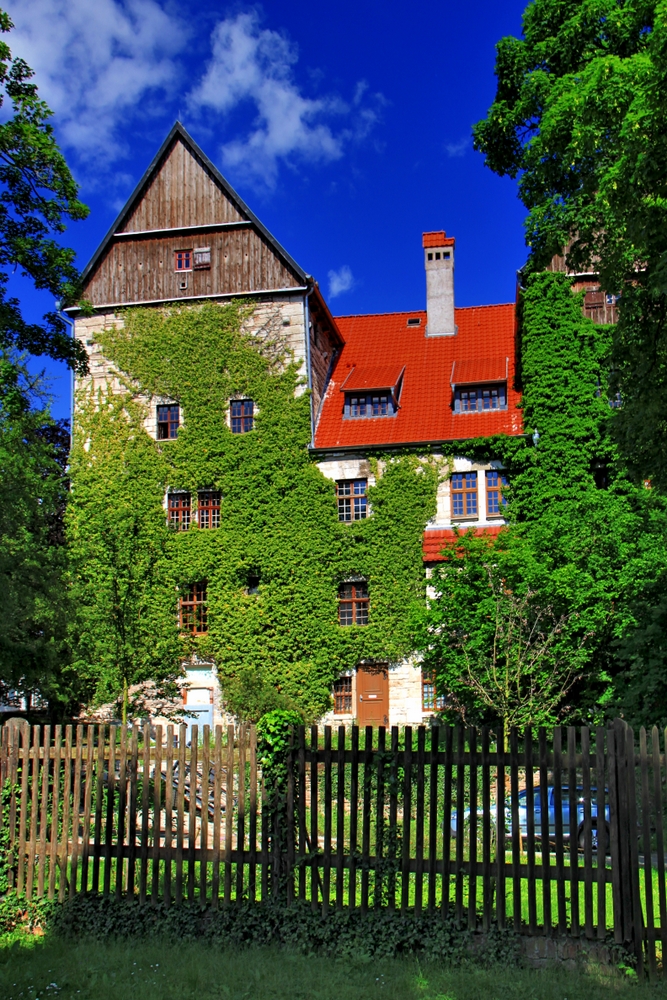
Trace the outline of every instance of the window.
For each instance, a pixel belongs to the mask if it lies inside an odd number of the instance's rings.
[[[367,500],[367,480],[363,479],[336,481],[336,490],[339,521],[348,522],[365,519],[368,513]]]
[[[364,394],[346,393],[344,415],[348,418],[366,418],[390,416],[395,416],[396,406],[393,395],[389,391]]]
[[[487,516],[501,515],[501,508],[507,503],[503,496],[502,487],[507,486],[508,482],[506,475],[498,470],[490,470],[486,472],[486,500]]]
[[[250,596],[255,596],[259,594],[260,580],[259,575],[255,574],[249,574],[248,579],[247,594]]]
[[[192,270],[192,250],[180,250],[174,252],[175,267],[175,271],[188,271]]]
[[[191,497],[190,493],[182,492],[168,494],[168,512],[169,526],[176,530],[186,530],[190,527],[191,517]]]
[[[367,583],[363,581],[341,583],[338,590],[339,610],[339,624],[344,626],[368,624],[369,600]]]
[[[198,495],[198,521],[199,527],[203,529],[214,528],[219,528],[220,522],[221,494],[216,491],[201,491]]]
[[[231,432],[235,434],[247,433],[253,430],[254,414],[254,402],[248,398],[244,400],[232,400],[230,404]]]
[[[471,386],[464,388],[457,387],[455,391],[454,404],[455,412],[459,413],[468,412],[480,412],[490,410],[506,409],[506,388],[505,384],[486,386]]]
[[[419,318],[408,318],[407,322],[407,326],[419,326],[421,323],[421,319]]]
[[[179,425],[179,406],[175,404],[157,406],[157,437],[161,440],[176,438]]]
[[[445,695],[437,695],[436,685],[434,676],[423,672],[422,675],[422,709],[425,711],[442,711],[445,707]]]
[[[334,715],[352,714],[352,676],[346,676],[340,678],[334,682]]]
[[[194,634],[203,634],[207,632],[207,582],[202,582],[189,586],[181,596],[179,602],[180,630]]]
[[[211,251],[209,247],[204,248],[195,248],[193,254],[194,270],[210,269],[211,263]]]
[[[464,473],[454,473],[451,478],[452,517],[467,517],[478,514],[477,491],[477,472],[466,472]]]

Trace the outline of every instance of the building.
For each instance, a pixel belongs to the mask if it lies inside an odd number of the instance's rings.
[[[315,281],[276,241],[177,122],[83,273],[83,297],[92,307],[87,315],[73,308],[76,337],[87,347],[90,370],[87,386],[120,388],[118,374],[98,347],[100,331],[123,322],[122,311],[131,307],[246,299],[254,304],[247,326],[254,338],[278,338],[299,366],[303,379],[296,392],[311,391],[311,459],[333,485],[338,520],[350,525],[373,516],[367,495],[387,462],[398,453],[428,454],[446,470],[439,479],[435,517],[423,527],[423,561],[425,573],[442,558],[443,547],[455,537],[455,528],[497,533],[503,525],[503,470],[500,460],[476,461],[466,454],[465,442],[523,433],[515,375],[515,304],[455,308],[455,240],[442,231],[426,233],[422,238],[426,285],[426,309],[407,313],[333,317]],[[366,724],[417,724],[438,709],[442,696],[411,655],[394,662],[373,661],[350,664],[334,685],[333,709],[327,719]],[[187,663],[186,705],[203,722],[219,721],[223,709],[212,663]],[[165,517],[177,528],[220,524],[220,497],[213,491],[200,491],[196,508],[188,493],[165,497]],[[346,577],[338,585],[338,627],[365,626],[373,609],[366,580]],[[158,441],[176,437],[182,418],[177,400],[159,397],[147,399],[145,432]],[[251,431],[255,417],[254,400],[236,397],[228,401],[228,426],[232,433]],[[201,628],[202,602],[195,586],[181,601],[181,626],[193,630]]]

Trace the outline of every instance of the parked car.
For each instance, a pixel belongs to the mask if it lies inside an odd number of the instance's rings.
[[[610,812],[607,793],[605,789],[605,805],[604,828],[598,823],[597,792],[596,788],[591,788],[591,845],[594,851],[598,850],[599,829],[603,831],[605,851],[608,849]],[[572,827],[579,848],[583,850],[585,846],[584,813],[584,800],[583,787],[578,786],[576,790],[576,817]],[[563,785],[561,789],[561,809],[563,837],[569,840],[571,832],[569,786]],[[542,808],[540,787],[535,785],[533,809],[535,840],[542,840]],[[549,834],[550,839],[555,838],[556,830],[555,820],[556,816],[555,787],[549,784],[547,791]],[[528,830],[527,790],[519,791],[518,799],[519,827],[522,836],[526,837]],[[506,837],[510,837],[512,829],[512,814],[511,801],[508,796],[505,803],[505,827]],[[451,817],[451,834],[456,835],[458,821],[457,811],[453,810]],[[482,828],[483,811],[478,804],[477,813],[478,837]],[[466,809],[463,815],[464,826],[469,823],[470,810]],[[492,813],[495,817],[495,803],[491,803]]]

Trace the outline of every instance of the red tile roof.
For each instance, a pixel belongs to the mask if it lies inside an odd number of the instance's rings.
[[[368,389],[394,389],[397,385],[403,372],[404,366],[399,364],[390,365],[360,366],[353,367],[341,387],[341,390],[350,391]]]
[[[455,545],[457,538],[453,529],[427,529],[423,536],[423,562],[430,562],[445,561],[446,557],[443,553],[443,549],[447,549]],[[476,537],[485,536],[496,537],[505,525],[494,526],[470,528],[465,530],[473,530]]]
[[[455,243],[455,239],[451,237],[447,238],[445,231],[433,232],[423,233],[423,247],[428,248],[448,246],[453,246]]]
[[[508,376],[509,357],[481,359],[468,359],[458,360],[454,362],[451,380],[452,385],[464,385],[506,381]]]
[[[522,434],[521,412],[517,407],[521,395],[513,389],[514,370],[515,315],[514,303],[457,309],[454,317],[459,330],[455,336],[426,337],[426,312],[418,312],[339,317],[335,320],[345,343],[338,358],[322,404],[315,436],[315,447],[326,449],[459,440],[498,434]],[[344,419],[341,387],[354,370],[370,370],[379,366],[396,372],[405,366],[397,415],[385,417]],[[478,365],[480,372],[486,372],[487,359],[501,359],[508,369],[508,406],[506,410],[454,414],[452,406],[451,378],[455,362]],[[407,326],[407,319],[420,317],[421,325]]]

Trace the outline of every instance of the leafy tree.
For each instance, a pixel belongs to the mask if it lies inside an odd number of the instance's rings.
[[[49,119],[53,114],[43,100],[39,99],[36,85],[31,82],[33,72],[22,59],[13,58],[6,42],[0,40],[0,107],[8,97],[14,113],[0,124],[0,348],[14,347],[37,355],[47,355],[66,362],[81,373],[87,369],[86,352],[82,345],[68,336],[66,324],[56,311],[47,311],[41,324],[27,322],[23,317],[19,301],[7,295],[10,274],[17,268],[32,281],[37,289],[49,291],[56,299],[72,299],[76,295],[78,276],[74,263],[74,251],[64,247],[54,237],[64,231],[67,220],[79,220],[87,217],[88,209],[77,198],[77,186],[57,145]],[[0,32],[7,33],[14,27],[8,15],[0,9]]]
[[[63,577],[66,561],[62,523],[67,491],[66,467],[69,439],[68,426],[52,420],[39,394],[39,382],[29,376],[21,360],[15,356],[0,352],[0,476],[4,498],[0,510],[0,604],[3,610],[3,626],[0,632],[0,685],[5,690],[17,690],[31,698],[37,692],[52,703],[67,702],[70,696],[68,683],[60,668],[66,652],[66,611]]]
[[[175,683],[185,651],[179,642],[176,614],[176,592],[165,554],[168,536],[161,499],[164,491],[160,481],[161,463],[152,469],[145,459],[155,446],[142,429],[144,407],[111,392],[78,415],[75,444],[72,453],[73,498],[67,514],[70,613],[69,632],[73,655],[71,669],[77,680],[80,700],[100,704],[118,700],[124,723],[127,717],[129,688],[153,680],[159,695],[176,693]]]
[[[529,578],[538,574],[529,564],[533,555],[520,536],[507,531],[499,544],[462,534],[442,565],[433,572],[432,587],[437,593],[422,621],[421,643],[425,669],[436,676],[440,690],[447,691],[446,714],[459,717],[467,725],[501,720],[505,728],[555,724],[572,709],[566,697],[580,678],[588,653],[583,649],[587,638],[578,615],[553,606],[530,585]]]
[[[485,120],[474,126],[475,144],[495,172],[519,178],[520,195],[529,212],[526,223],[532,270],[543,268],[553,255],[568,247],[568,262],[572,268],[598,271],[605,291],[621,294],[620,321],[614,335],[612,354],[614,387],[620,388],[624,405],[614,420],[614,435],[622,447],[633,476],[652,479],[654,486],[667,487],[667,455],[663,444],[667,426],[667,7],[665,0],[533,0],[524,13],[522,38],[506,37],[497,44],[497,96]]]

